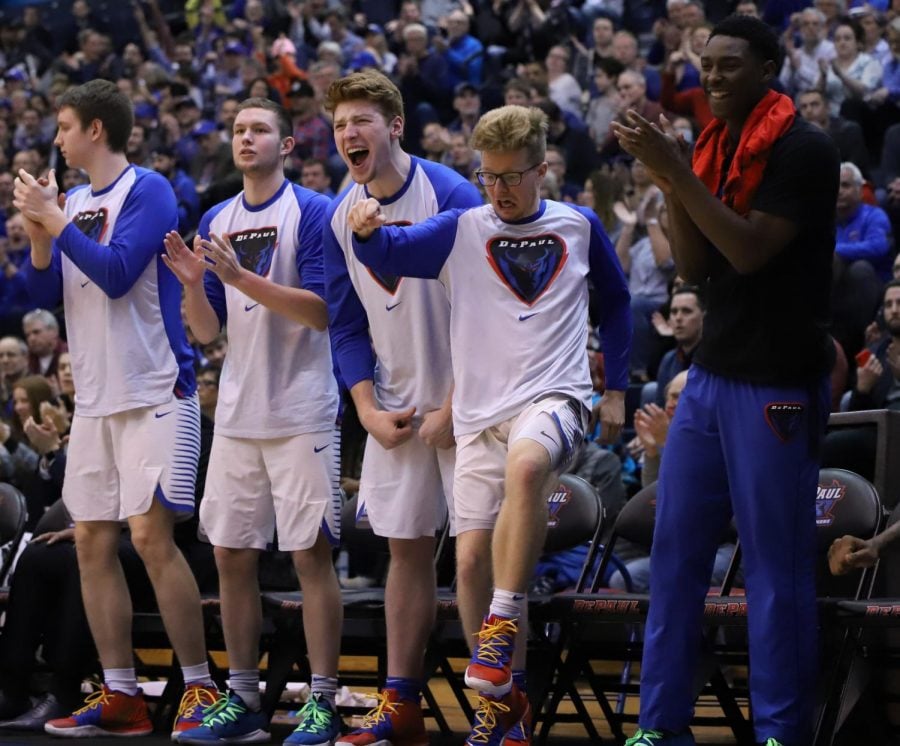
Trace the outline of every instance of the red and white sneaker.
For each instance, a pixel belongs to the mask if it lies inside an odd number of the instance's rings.
[[[77,710],[69,717],[49,721],[45,725],[45,732],[55,736],[78,738],[84,738],[110,736],[131,737],[152,735],[153,727],[141,690],[133,696],[117,691],[112,691],[104,684],[102,689],[89,695],[83,707]]]
[[[394,746],[429,746],[429,737],[425,727],[421,708],[418,702],[399,699],[397,691],[393,689],[385,689],[378,694],[379,700],[376,706],[365,717],[361,727],[347,735],[341,736],[335,741],[335,746],[373,746],[387,744]]]
[[[478,642],[465,672],[465,682],[467,686],[481,693],[487,694],[494,698],[499,698],[509,693],[513,685],[510,662],[518,629],[516,620],[491,615],[485,618],[481,630],[477,635]]]
[[[202,723],[205,710],[215,705],[224,695],[220,693],[214,685],[209,686],[198,684],[191,684],[186,687],[178,708],[178,712],[174,721],[171,740],[177,742],[180,734],[197,727]]]
[[[509,693],[501,699],[483,695],[479,695],[479,706],[476,711],[472,730],[465,742],[466,746],[499,746],[510,743],[507,736],[512,734],[520,722],[531,723],[531,712],[528,697],[514,684]]]

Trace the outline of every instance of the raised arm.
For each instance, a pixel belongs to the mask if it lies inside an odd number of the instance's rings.
[[[458,219],[463,210],[452,210],[436,215],[421,223],[403,228],[384,225],[386,221],[377,200],[371,198],[355,204],[348,215],[348,222],[353,232],[353,249],[358,259],[364,264],[377,270],[403,276],[436,279],[450,254],[456,237]]]

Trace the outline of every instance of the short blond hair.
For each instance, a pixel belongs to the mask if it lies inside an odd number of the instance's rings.
[[[526,149],[532,161],[542,162],[545,156],[548,121],[546,115],[539,108],[508,105],[490,111],[481,118],[474,129],[471,140],[471,148],[480,151],[496,151],[507,152]]]
[[[365,69],[339,78],[331,84],[325,96],[324,106],[326,111],[333,114],[340,103],[351,101],[367,101],[378,106],[388,123],[396,117],[405,119],[403,101],[399,90],[395,84],[381,72],[373,69]]]

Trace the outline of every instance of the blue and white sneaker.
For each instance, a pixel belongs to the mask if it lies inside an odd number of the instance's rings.
[[[298,715],[300,721],[297,727],[284,742],[284,744],[295,744],[305,746],[333,746],[336,738],[340,735],[342,723],[340,718],[328,701],[322,698],[319,692],[313,694],[305,705],[299,710]]]
[[[264,743],[270,741],[271,736],[268,730],[268,719],[262,712],[250,710],[240,696],[233,691],[229,691],[227,698],[223,697],[215,704],[204,710],[202,724],[178,735],[178,743],[213,744],[225,744]]]

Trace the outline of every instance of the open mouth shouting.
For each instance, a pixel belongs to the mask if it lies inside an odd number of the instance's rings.
[[[360,167],[366,160],[369,154],[369,150],[361,147],[352,147],[347,149],[347,155],[353,167]]]

